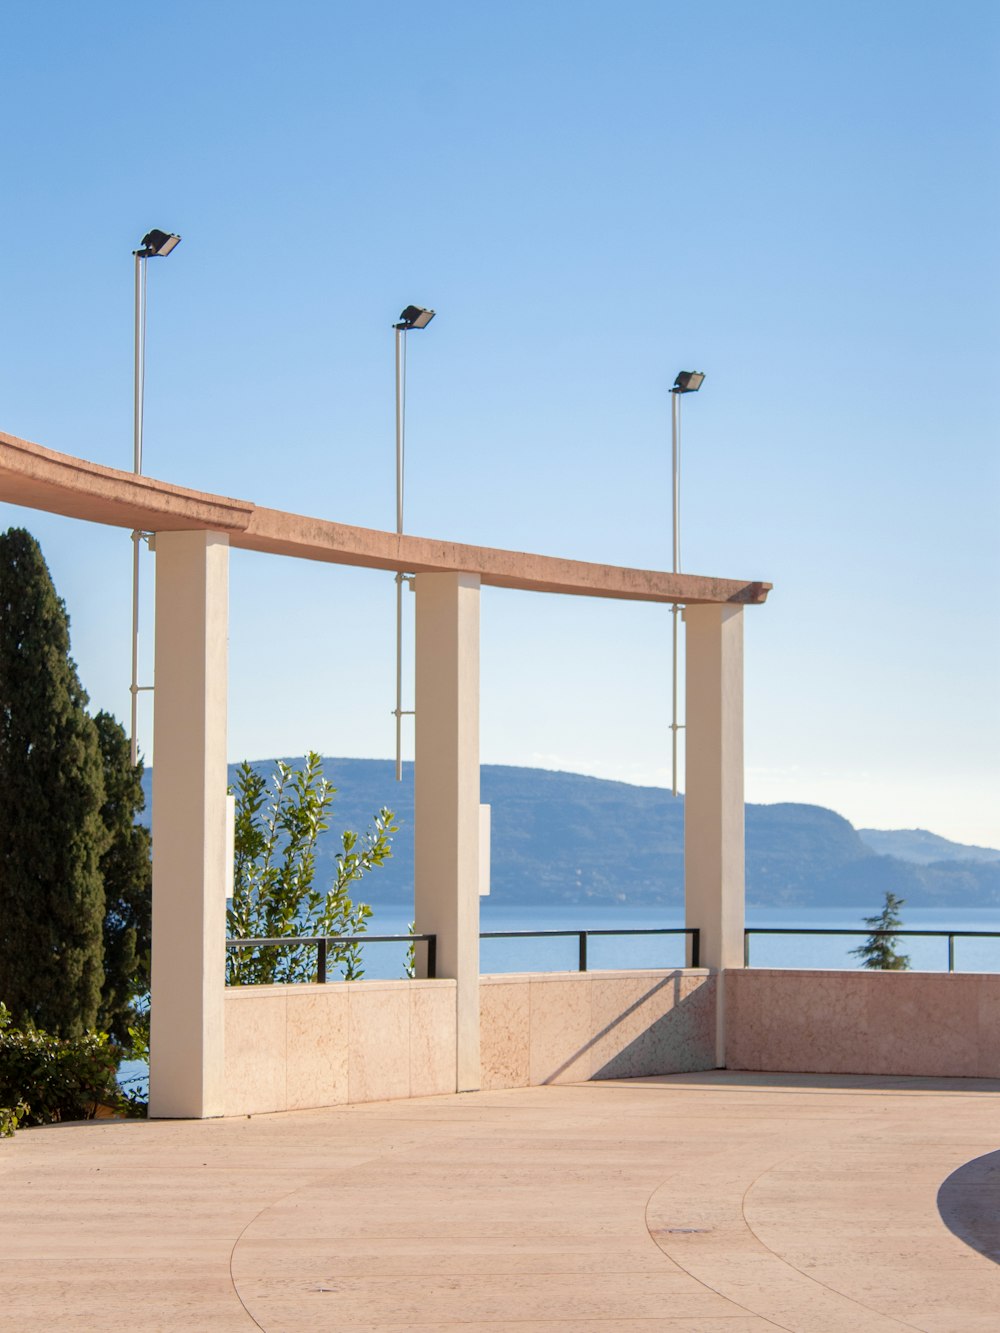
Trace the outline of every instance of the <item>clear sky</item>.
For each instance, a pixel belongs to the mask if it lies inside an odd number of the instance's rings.
[[[702,392],[684,401],[683,569],[775,583],[768,605],[747,611],[747,799],[828,804],[862,827],[926,827],[959,840],[1000,846],[1000,719],[997,172],[1000,12],[993,0],[826,0],[414,3],[175,3],[163,9],[8,0],[0,26],[3,60],[0,429],[105,464],[131,468],[132,251],[151,226],[181,233],[181,247],[150,265],[145,471],[173,482],[359,525],[394,526],[392,322],[408,302],[436,308],[435,323],[410,339],[406,529],[418,534],[660,569],[670,564],[669,386],[680,368],[708,372]],[[665,785],[669,774],[669,612],[662,608],[484,590],[482,758]],[[231,758],[300,753],[388,757],[392,749],[394,591],[391,576],[233,553]],[[74,654],[93,703],[128,718],[130,542],[125,534],[0,505],[0,521],[36,532],[72,618]]]

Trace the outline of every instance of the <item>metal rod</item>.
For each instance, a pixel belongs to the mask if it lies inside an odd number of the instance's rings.
[[[948,969],[949,973],[954,972],[955,968],[954,935],[949,933],[948,940]]]
[[[405,353],[404,330],[396,326],[395,332],[396,477],[396,530],[399,535],[403,533],[404,510],[404,420],[405,376],[404,363]],[[402,571],[396,572],[396,669],[395,722],[395,781],[402,781],[402,658],[403,582]]]
[[[324,937],[320,937],[317,942],[317,983],[321,984],[325,984],[327,980],[327,939]]]
[[[678,671],[679,645],[678,606],[675,602],[671,607],[672,613],[672,721],[671,725],[672,741],[672,794],[675,798],[678,794]]]
[[[691,928],[689,932],[691,937],[691,967],[696,968],[700,967],[700,928]]]
[[[579,945],[578,970],[581,972],[587,972],[587,931],[579,931]]]
[[[675,391],[671,393],[672,405],[672,501],[673,523],[673,573],[680,573],[680,397],[680,393]]]
[[[395,710],[395,728],[396,750],[395,777],[396,781],[402,781],[402,756],[401,752],[402,740],[402,627],[403,575],[397,571],[396,578],[396,687]]]
[[[404,366],[405,346],[403,341],[404,331],[398,327],[394,329],[395,337],[396,429],[396,534],[403,534],[404,491],[404,417],[405,377]]]
[[[138,683],[138,628],[139,606],[139,546],[141,538],[139,531],[135,529],[132,533],[133,550],[132,573],[132,641],[130,697],[131,705],[130,757],[133,769],[137,764],[137,709],[139,688]]]
[[[680,553],[680,394],[674,390],[671,394],[672,408],[672,525],[673,573],[679,573]],[[679,643],[678,605],[674,602],[672,608],[672,717],[671,726],[672,748],[672,796],[677,797],[679,793],[678,782],[678,732],[679,728],[678,689]]]
[[[138,476],[142,470],[142,457],[145,339],[145,292],[146,272],[144,258],[137,252],[134,257],[135,265],[134,296],[134,374],[133,471]],[[132,533],[133,552],[132,565],[132,635],[130,705],[131,724],[130,739],[130,759],[133,767],[137,766],[138,756],[137,728],[138,680],[139,594],[140,576],[140,533],[136,529]]]

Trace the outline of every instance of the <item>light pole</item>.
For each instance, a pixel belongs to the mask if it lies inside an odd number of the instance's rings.
[[[680,418],[680,395],[699,390],[705,377],[704,373],[683,371],[678,374],[670,391],[672,400],[672,506],[673,552],[672,569],[675,574],[680,573],[680,455],[681,441]],[[678,669],[679,615],[682,608],[675,602],[671,606],[672,614],[672,795],[678,796],[678,731],[684,727],[678,721]]]
[[[406,355],[405,336],[409,331],[426,328],[435,315],[435,311],[410,305],[402,311],[398,322],[393,325],[395,336],[396,477],[396,535],[403,535],[404,495],[405,388],[405,361]],[[395,574],[396,590],[396,701],[394,710],[396,737],[396,752],[395,775],[397,781],[402,781],[402,717],[412,715],[413,710],[402,710],[402,616],[404,571],[400,570]]]
[[[134,473],[139,476],[142,471],[142,446],[143,424],[146,317],[146,260],[152,257],[169,255],[181,240],[180,236],[153,228],[142,239],[140,248],[133,252],[135,264],[134,340]],[[137,764],[137,715],[138,693],[153,688],[138,686],[139,544],[144,534],[134,529],[131,535],[133,546],[132,571],[132,664],[130,694],[131,698],[131,729],[130,754],[133,767]]]

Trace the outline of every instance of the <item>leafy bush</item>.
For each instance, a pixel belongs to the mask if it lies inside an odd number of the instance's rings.
[[[61,1039],[31,1026],[21,1029],[13,1027],[6,1007],[0,1002],[0,1133],[11,1134],[18,1124],[37,1125],[60,1121],[94,1118],[102,1106],[121,1114],[144,1114],[144,1104],[122,1093],[115,1076],[121,1053],[103,1033],[86,1033],[77,1037]]]
[[[232,984],[268,984],[316,981],[317,946],[293,945],[294,937],[356,935],[364,932],[372,910],[368,904],[352,902],[348,888],[391,857],[391,834],[396,831],[393,812],[381,808],[366,833],[342,832],[335,879],[326,892],[314,887],[316,841],[329,827],[329,812],[336,790],[323,775],[320,755],[309,751],[299,771],[278,760],[270,784],[245,761],[240,767],[236,782],[234,896],[227,917],[228,935],[233,938],[289,938],[289,947],[240,948],[227,951],[227,983]],[[340,965],[346,981],[363,977],[359,945],[331,946],[327,961],[329,971]]]

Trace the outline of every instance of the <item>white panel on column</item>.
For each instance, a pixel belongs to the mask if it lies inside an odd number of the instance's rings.
[[[192,530],[156,534],[155,655],[153,787],[153,877],[150,1116],[207,1118],[223,1112],[225,943],[227,875],[227,731],[228,537],[224,534]]]

